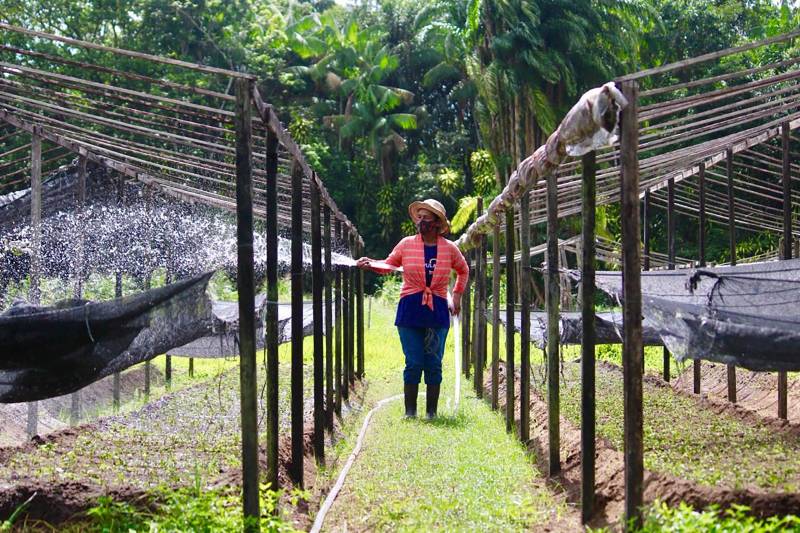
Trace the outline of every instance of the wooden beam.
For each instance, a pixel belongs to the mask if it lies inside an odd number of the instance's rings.
[[[32,233],[31,237],[32,251],[30,261],[28,298],[31,304],[36,305],[40,303],[41,293],[40,289],[41,249],[42,191],[42,138],[35,130],[31,137],[31,227]],[[29,439],[38,434],[38,402],[28,402],[27,407],[27,435]]]
[[[333,362],[334,358],[333,349],[333,293],[332,289],[333,279],[332,263],[331,212],[330,207],[326,205],[323,208],[323,230],[325,277],[325,337],[326,359],[325,369],[326,391],[326,423],[329,433],[334,430],[334,399],[335,389],[334,385]]]
[[[485,272],[486,268],[485,253],[485,235],[480,235],[481,242],[475,252],[475,292],[473,344],[472,348],[475,363],[474,370],[474,385],[475,393],[478,398],[483,398],[483,375],[485,356],[484,346],[482,341],[483,337],[483,327],[485,327],[485,289],[486,279]],[[477,216],[480,217],[483,213],[483,198],[478,196]]]
[[[638,129],[637,109],[638,105],[638,84],[634,81],[621,83],[621,88],[628,101],[628,106],[621,112],[621,127],[620,150],[622,178],[621,183],[621,203],[623,266],[623,340],[624,408],[625,508],[624,520],[627,528],[637,528],[641,521],[641,510],[643,499],[643,398],[641,362],[642,354],[642,336],[641,259],[640,255]]]
[[[243,496],[243,506],[246,531],[258,531],[259,507],[258,440],[255,324],[255,297],[254,274],[252,189],[252,142],[251,107],[253,83],[241,77],[236,83],[236,130],[237,212],[237,282],[239,317],[240,372]]]
[[[324,373],[323,302],[322,238],[321,201],[318,182],[312,179],[310,204],[311,214],[311,229],[312,296],[313,330],[313,358],[314,422],[313,445],[315,457],[319,463],[324,463],[324,434],[325,426],[324,399]]]
[[[500,337],[500,272],[501,268],[500,261],[500,230],[499,225],[495,225],[493,229],[493,249],[492,264],[493,268],[492,285],[493,302],[492,317],[492,361],[491,374],[492,378],[491,401],[491,406],[493,410],[497,410],[499,405],[499,359]]]
[[[299,164],[295,163],[292,168],[293,187],[292,210],[291,243],[291,400],[291,455],[290,476],[295,486],[304,487],[304,410],[303,327],[303,242],[302,222],[304,215],[302,201],[302,191],[303,173]]]
[[[527,443],[530,438],[530,378],[531,374],[530,351],[531,346],[530,337],[530,308],[531,294],[530,245],[530,193],[526,191],[520,195],[520,270],[519,274],[520,284],[519,290],[520,296],[520,317],[521,321],[520,338],[520,439],[522,443]]]
[[[800,29],[795,31],[766,39],[749,43],[743,45],[705,54],[691,58],[644,70],[617,78],[615,81],[619,82],[636,80],[645,77],[683,69],[687,67],[710,61],[776,43],[790,40],[800,35]]]
[[[594,511],[595,491],[596,409],[595,386],[595,344],[596,340],[595,325],[595,198],[596,152],[592,151],[583,156],[583,191],[581,256],[581,302],[582,324],[581,355],[581,517],[584,524],[591,519]]]
[[[280,430],[279,401],[279,339],[278,316],[278,269],[279,265],[278,250],[278,206],[277,191],[278,139],[271,131],[266,132],[265,170],[266,174],[265,215],[267,292],[265,330],[266,344],[266,415],[267,419],[266,438],[267,473],[266,478],[271,490],[279,490],[279,434]]]
[[[559,317],[560,295],[558,246],[558,217],[557,176],[555,172],[547,177],[547,293],[546,301],[547,315],[547,394],[548,416],[548,472],[551,477],[561,472],[560,455],[560,404],[559,377],[560,371],[559,350],[560,346]]]
[[[698,178],[699,211],[698,232],[698,244],[699,266],[706,267],[706,227],[707,223],[706,214],[705,163],[700,163],[699,167]],[[693,361],[693,390],[695,394],[701,394],[702,362],[698,358]]]
[[[509,259],[506,263],[506,357],[505,373],[506,391],[506,429],[509,433],[515,430],[515,392],[514,344],[515,302],[515,282],[514,261]],[[506,241],[505,254],[507,258],[513,258],[515,245],[514,240],[514,213],[513,206],[507,206],[506,211]]]
[[[342,308],[343,304],[342,291],[342,269],[341,265],[337,265],[334,270],[335,280],[335,288],[334,292],[335,306],[334,310],[335,316],[335,324],[334,328],[335,338],[335,382],[336,386],[335,409],[335,413],[341,417],[341,411],[343,395],[344,380],[342,377],[343,331],[343,312]],[[341,243],[342,239],[342,222],[339,220],[335,220],[335,235],[337,244]]]
[[[729,234],[729,253],[731,267],[736,265],[736,215],[733,176],[733,151],[729,148],[726,152],[726,164],[729,224],[728,226]],[[727,392],[728,400],[734,404],[737,400],[737,391],[736,368],[733,364],[726,365],[727,375]]]
[[[106,46],[94,43],[47,33],[31,30],[5,23],[0,22],[0,29],[46,40],[61,42],[73,46],[113,53],[114,54],[143,60],[148,62],[164,64],[188,69],[209,74],[217,74],[238,79],[247,79],[253,82],[257,79],[254,75],[221,68],[207,66],[155,55]]]
[[[791,174],[790,125],[786,121],[781,127],[782,151],[782,174],[783,196],[783,259],[791,259],[793,250],[792,219]],[[786,420],[788,417],[788,375],[786,371],[778,372],[778,418]]]

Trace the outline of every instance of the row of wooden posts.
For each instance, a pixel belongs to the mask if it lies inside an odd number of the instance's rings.
[[[310,216],[313,329],[313,422],[312,447],[317,462],[324,462],[324,433],[332,430],[335,416],[341,416],[343,403],[348,401],[350,387],[364,375],[364,273],[350,265],[334,265],[332,261],[332,228],[337,242],[344,243],[352,256],[361,252],[356,233],[344,227],[338,218],[331,228],[331,209],[321,201],[322,184],[314,173],[311,178]],[[254,304],[255,295],[253,255],[252,106],[255,86],[253,79],[236,79],[236,143],[238,276],[240,357],[243,499],[244,517],[259,517],[259,491],[255,321]],[[279,399],[278,358],[278,154],[279,134],[268,126],[266,141],[266,251],[267,273],[266,342],[266,480],[274,490],[278,487]],[[303,180],[307,178],[297,157],[293,155],[291,171],[292,202],[291,209],[291,404],[291,456],[289,475],[296,487],[304,484],[303,305],[303,222],[306,214],[303,209]],[[255,520],[247,520],[245,529],[258,530]]]
[[[646,191],[642,206],[639,190],[637,105],[638,84],[634,81],[621,82],[621,89],[631,104],[621,114],[621,186],[620,190],[622,233],[623,300],[624,444],[625,472],[625,522],[640,520],[643,485],[643,428],[642,395],[643,356],[640,270],[649,270],[650,236],[648,225],[650,193]],[[529,193],[520,195],[519,266],[514,261],[516,239],[513,208],[507,208],[505,221],[506,327],[505,347],[506,423],[508,431],[516,431],[523,444],[530,440],[530,317],[531,291]],[[590,152],[582,157],[582,223],[579,297],[582,319],[581,364],[581,452],[582,461],[581,510],[582,520],[587,523],[594,514],[596,414],[595,383],[595,257],[596,153]],[[548,475],[553,476],[560,472],[559,319],[560,292],[558,250],[558,211],[556,175],[547,177],[547,252],[546,289],[547,333]],[[487,361],[487,236],[480,236],[480,244],[468,253],[474,276],[474,303],[468,288],[464,296],[462,331],[462,369],[468,377],[474,363],[474,385],[477,396],[483,398],[483,371]],[[500,318],[501,234],[496,225],[492,238],[493,249],[492,282],[491,407],[498,409]],[[792,258],[789,123],[782,125],[783,165],[782,179],[784,204],[783,258]],[[517,294],[520,299],[520,420],[515,420],[514,312]],[[730,252],[732,265],[736,262],[736,217],[732,167],[733,151],[727,150]],[[675,183],[669,179],[667,218],[668,242],[668,268],[675,269]],[[700,162],[699,181],[699,266],[705,266],[705,233],[706,229],[704,165]],[[787,381],[785,372],[780,372],[778,382],[778,417],[787,418]],[[728,398],[736,402],[735,366],[728,367]],[[694,362],[694,392],[700,394],[700,360]],[[663,377],[668,382],[670,375],[670,355],[665,346]],[[643,216],[644,233],[640,234],[640,212]],[[479,198],[478,217],[483,209]],[[644,257],[640,248],[643,239]]]

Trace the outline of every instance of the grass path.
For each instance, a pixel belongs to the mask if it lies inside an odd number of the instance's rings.
[[[453,408],[453,338],[450,334],[445,354],[444,375],[438,421],[404,420],[402,401],[391,402],[374,416],[362,450],[325,522],[325,531],[409,530],[486,531],[541,530],[551,529],[560,531],[579,529],[564,501],[546,486],[534,463],[515,438],[506,433],[503,418],[492,413],[487,403],[475,398],[469,383],[462,382],[462,402],[457,414]],[[361,418],[378,400],[402,392],[403,355],[393,325],[393,307],[373,305],[371,328],[366,331],[366,370],[369,384]],[[341,445],[343,454],[349,454],[361,423],[358,419]],[[419,399],[419,410],[424,413],[424,384]]]

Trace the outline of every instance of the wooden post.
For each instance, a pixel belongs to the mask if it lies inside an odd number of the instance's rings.
[[[342,339],[343,346],[342,355],[342,397],[346,402],[349,398],[349,392],[350,384],[349,380],[350,372],[350,335],[352,330],[350,324],[350,309],[351,305],[350,294],[350,282],[351,278],[349,268],[343,266],[342,271]],[[345,243],[349,243],[349,229],[343,228],[343,238]]]
[[[332,265],[331,230],[330,207],[325,204],[323,212],[324,235],[325,287],[325,337],[326,359],[325,371],[326,389],[326,424],[329,431],[333,432],[334,414],[334,404],[333,343],[333,305],[332,286],[333,278]]]
[[[470,272],[464,293],[462,297],[462,310],[463,314],[462,321],[463,334],[462,339],[463,346],[462,353],[462,371],[468,379],[470,375],[472,341],[471,332],[472,331],[471,322],[472,281],[475,276],[474,268],[470,268]],[[473,255],[472,251],[468,251],[465,256],[467,263],[471,263]]]
[[[649,219],[649,214],[651,203],[651,193],[649,189],[647,189],[644,194],[642,213],[642,226],[644,251],[643,264],[643,270],[648,271],[650,270],[650,242]]]
[[[74,299],[80,299],[82,295],[83,278],[85,274],[85,230],[82,226],[78,243],[76,276],[73,294]],[[87,195],[87,182],[86,178],[87,166],[87,158],[84,156],[79,156],[78,175],[78,192],[77,207],[78,211],[82,213],[85,208]],[[74,426],[78,424],[80,419],[80,390],[71,393],[70,420],[70,425]],[[145,364],[147,375],[149,359]]]
[[[312,299],[313,327],[313,377],[314,399],[314,423],[313,446],[316,459],[320,463],[324,461],[324,432],[325,428],[324,397],[324,360],[323,315],[323,287],[322,250],[322,234],[320,206],[321,198],[319,184],[315,174],[311,181],[311,221]]]
[[[549,475],[553,476],[559,473],[561,469],[560,460],[560,412],[559,383],[559,349],[560,345],[559,316],[560,294],[558,244],[558,215],[557,176],[554,171],[547,178],[547,296],[546,300],[547,316],[547,359],[548,427]]]
[[[782,143],[782,174],[783,196],[783,242],[784,244],[783,259],[792,259],[792,214],[791,181],[790,125],[787,121],[781,125]],[[778,417],[784,420],[788,418],[788,377],[787,372],[781,370],[778,374]]]
[[[348,351],[349,360],[348,363],[348,382],[349,386],[354,385],[355,381],[356,347],[356,310],[357,306],[356,295],[356,275],[357,269],[349,266],[348,271],[349,280],[348,307],[349,312],[348,335],[349,344]],[[348,234],[349,238],[348,243],[351,256],[355,256],[355,233],[351,230]]]
[[[354,269],[354,274],[356,277],[356,310],[357,314],[356,325],[356,336],[357,344],[356,351],[357,355],[356,368],[356,377],[360,380],[364,378],[365,364],[364,310],[364,270]],[[356,255],[361,256],[364,251],[358,246]]]
[[[675,233],[676,221],[674,206],[675,202],[675,192],[674,179],[669,179],[668,184],[667,228],[668,252],[668,269],[672,270],[676,268]],[[668,347],[664,346],[663,351],[663,377],[664,381],[669,382],[671,377],[670,367],[671,357]]]
[[[267,296],[265,327],[266,375],[266,416],[267,420],[266,437],[267,480],[271,490],[278,490],[279,486],[279,362],[278,287],[278,204],[277,193],[278,137],[269,127],[266,133],[266,158],[265,165],[266,179],[265,212]]]
[[[730,148],[726,150],[726,168],[728,192],[729,233],[729,247],[730,263],[732,266],[736,265],[736,244],[735,221],[735,204],[733,174],[733,152]],[[737,402],[736,366],[732,364],[727,364],[727,388],[728,400],[733,403]]]
[[[625,524],[635,529],[640,523],[643,498],[643,399],[641,363],[642,352],[641,275],[639,216],[638,107],[638,84],[634,81],[622,83],[622,91],[630,104],[621,112],[621,134],[620,145],[621,167],[621,204],[623,267],[623,330],[624,417],[625,499]]]
[[[521,378],[520,389],[520,440],[526,444],[530,438],[530,377],[531,373],[530,364],[530,301],[531,283],[530,260],[530,191],[526,190],[520,197],[520,305],[521,324],[520,333],[520,374]]]
[[[595,452],[596,422],[595,373],[595,224],[596,192],[596,154],[593,150],[582,157],[582,216],[581,253],[581,302],[582,324],[581,357],[581,464],[582,471],[581,494],[581,512],[582,522],[586,523],[592,518],[595,498]]]
[[[349,320],[350,316],[349,309],[350,304],[349,295],[349,283],[350,277],[348,267],[342,267],[341,275],[342,277],[342,365],[341,369],[342,373],[342,399],[345,401],[349,399],[349,335],[350,331]],[[343,228],[343,236],[344,242],[348,242],[349,237],[347,228]]]
[[[473,349],[475,365],[474,370],[474,387],[477,398],[483,398],[483,374],[485,353],[483,349],[483,327],[485,327],[485,289],[485,236],[481,234],[479,246],[476,248],[475,259],[475,307],[473,342]],[[478,196],[477,216],[480,217],[483,213],[483,198]]]
[[[493,301],[493,306],[492,323],[493,327],[492,336],[492,364],[491,373],[492,377],[491,406],[493,410],[497,410],[499,402],[499,359],[500,337],[500,271],[501,267],[500,260],[500,232],[499,225],[495,225],[493,229],[493,277],[492,281]]]
[[[514,214],[513,205],[506,208],[506,244],[505,248],[506,264],[506,298],[507,302],[506,313],[506,428],[507,432],[515,431],[515,396],[514,389],[515,375],[514,362],[515,286],[514,257],[515,253],[514,228]]]
[[[41,233],[42,203],[42,137],[34,133],[31,139],[31,212],[32,246],[29,276],[30,283],[28,296],[31,304],[38,305],[40,301]],[[27,437],[31,438],[38,434],[38,402],[28,402],[27,407]]]
[[[194,358],[189,358],[188,367],[188,373],[190,378],[194,378]]]
[[[705,164],[700,162],[698,177],[699,209],[698,243],[699,261],[699,266],[702,267],[706,266],[706,249],[705,245],[706,237],[706,206],[705,183]],[[696,395],[701,393],[701,377],[702,363],[698,358],[693,361],[693,391]]]
[[[293,482],[301,488],[304,484],[304,472],[303,468],[304,456],[303,431],[304,427],[303,354],[303,253],[303,173],[298,161],[293,159],[291,172],[292,186],[291,232],[291,399],[291,453],[290,476]]]
[[[235,128],[236,133],[237,221],[237,280],[239,319],[241,421],[242,443],[243,505],[246,531],[259,531],[259,496],[257,404],[255,324],[255,299],[253,246],[252,147],[251,103],[253,97],[254,81],[245,79],[237,79],[236,85]]]
[[[119,411],[120,401],[121,376],[120,372],[114,372],[113,377],[113,387],[112,391],[113,397],[113,407],[115,412]],[[117,206],[122,208],[125,204],[124,185],[124,177],[120,176],[117,180]],[[123,295],[123,277],[121,269],[115,272],[115,298],[120,299]]]
[[[334,270],[335,280],[335,306],[334,310],[335,316],[335,324],[334,328],[335,338],[335,367],[334,365],[336,394],[335,395],[335,413],[341,417],[341,409],[343,396],[342,361],[342,334],[343,326],[342,275],[341,266],[337,265]],[[341,222],[338,218],[335,222],[335,235],[337,244],[341,242],[342,238],[342,227]]]

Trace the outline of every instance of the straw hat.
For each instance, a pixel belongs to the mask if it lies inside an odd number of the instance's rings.
[[[450,227],[450,223],[447,217],[444,206],[438,201],[434,199],[427,199],[423,201],[415,201],[410,204],[408,208],[408,211],[411,218],[415,223],[418,219],[418,211],[421,209],[425,209],[437,215],[439,219],[442,223],[442,227],[439,233],[444,234],[448,232]]]

